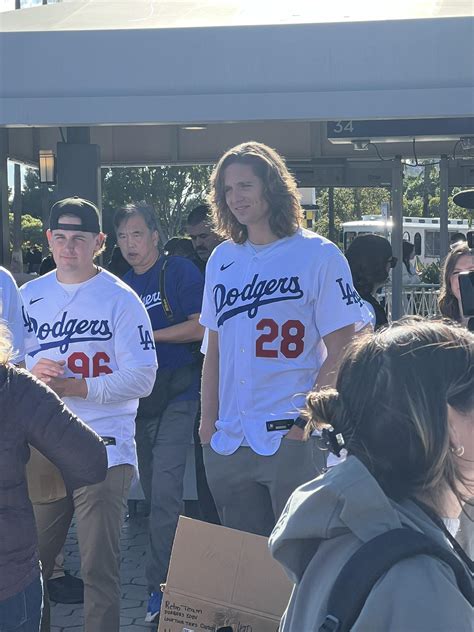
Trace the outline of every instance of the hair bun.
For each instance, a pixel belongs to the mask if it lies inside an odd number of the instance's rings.
[[[305,416],[309,419],[311,428],[320,430],[325,427],[330,426],[336,428],[338,424],[337,421],[340,415],[341,400],[338,391],[332,388],[326,388],[319,391],[311,391],[306,398],[306,407]]]

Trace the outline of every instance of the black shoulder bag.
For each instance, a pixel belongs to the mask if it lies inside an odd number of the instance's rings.
[[[474,606],[474,593],[472,579],[465,567],[455,555],[423,533],[407,528],[399,528],[385,532],[363,544],[342,568],[331,590],[328,602],[326,618],[319,628],[319,632],[349,632],[355,623],[373,587],[380,577],[401,560],[419,555],[430,555],[438,558],[450,566],[454,573],[459,589],[470,604]]]

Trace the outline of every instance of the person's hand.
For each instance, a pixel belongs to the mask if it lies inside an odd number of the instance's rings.
[[[285,436],[284,439],[300,441],[306,441],[306,439],[304,435],[305,431],[301,428],[297,426],[293,425],[292,427]]]
[[[41,358],[30,370],[31,373],[40,380],[49,385],[51,380],[55,378],[61,378],[64,374],[64,370],[65,360],[56,361],[45,358]]]
[[[201,420],[199,431],[199,435],[201,443],[201,445],[205,445],[210,444],[212,437],[216,430],[215,423],[204,422]]]
[[[69,397],[77,397],[85,399],[88,393],[87,383],[84,379],[66,378],[57,377],[59,378],[49,378],[48,385],[60,398]]]

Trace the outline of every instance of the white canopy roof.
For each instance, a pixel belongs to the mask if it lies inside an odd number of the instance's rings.
[[[50,3],[47,10],[38,6],[27,16],[12,11],[2,19],[2,31],[34,31],[95,30],[177,28],[325,23],[440,18],[469,16],[472,12],[472,3],[468,0],[434,1],[418,0],[401,0],[397,2],[380,2],[376,0],[364,0],[357,2],[350,0],[335,0],[326,4],[312,0],[222,0],[207,1],[177,0],[64,0],[58,3]]]
[[[240,121],[307,121],[349,119],[471,116],[474,112],[474,33],[473,4],[469,0],[429,2],[418,0],[391,2],[359,2],[335,0],[324,7],[313,0],[254,0],[201,2],[180,0],[160,1],[85,0],[49,5],[0,14],[0,126],[118,125],[204,123]]]

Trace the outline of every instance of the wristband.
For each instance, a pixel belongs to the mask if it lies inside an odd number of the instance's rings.
[[[308,424],[308,419],[305,418],[301,416],[299,416],[294,420],[293,425],[303,430],[305,430]]]

